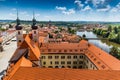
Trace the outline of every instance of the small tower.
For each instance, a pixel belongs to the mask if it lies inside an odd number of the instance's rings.
[[[39,40],[38,36],[39,38],[38,33],[38,26],[36,26],[36,21],[34,11],[33,14],[33,18],[32,23],[33,21],[32,28],[32,39],[34,42],[38,42],[38,38]]]
[[[15,26],[16,30],[16,34],[17,42],[17,47],[19,47],[23,41],[23,33],[22,26],[20,26],[20,20],[18,16],[18,12],[17,10],[17,15],[16,24],[16,28]]]

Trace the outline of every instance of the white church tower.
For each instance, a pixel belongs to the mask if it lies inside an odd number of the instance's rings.
[[[19,47],[23,41],[24,40],[23,37],[23,32],[21,24],[20,26],[20,21],[18,16],[18,12],[17,10],[17,15],[16,24],[16,28],[15,26],[16,30],[16,34],[17,42],[17,47]]]
[[[39,31],[38,33],[38,26],[36,26],[36,21],[34,11],[33,13],[33,18],[32,23],[33,21],[32,28],[32,40],[36,43],[38,43],[39,36],[38,35]]]

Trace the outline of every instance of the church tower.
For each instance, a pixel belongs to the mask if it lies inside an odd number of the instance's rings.
[[[32,23],[33,21],[32,28],[32,40],[36,43],[38,43],[38,38],[39,40],[38,36],[39,38],[38,33],[39,33],[38,30],[38,26],[36,26],[36,21],[34,11],[33,14],[33,18]]]
[[[17,47],[19,47],[23,41],[23,33],[22,26],[20,24],[20,20],[18,16],[18,12],[17,10],[17,15],[16,24],[16,28],[15,26],[16,30],[16,34],[17,42]]]

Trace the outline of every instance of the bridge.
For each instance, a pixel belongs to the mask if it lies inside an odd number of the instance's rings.
[[[109,40],[106,38],[87,38],[85,39],[92,40]]]

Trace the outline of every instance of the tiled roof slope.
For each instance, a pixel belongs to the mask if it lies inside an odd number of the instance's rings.
[[[113,71],[105,70],[88,70],[72,69],[57,69],[53,68],[55,69],[49,68],[37,68],[33,67],[35,68],[29,67],[20,67],[16,72],[9,80],[119,80],[120,78],[120,71],[116,71],[112,70]]]
[[[7,70],[6,74],[3,79],[4,80],[13,80],[15,79],[11,79],[13,76],[14,78],[14,76],[20,67],[32,67],[32,63],[24,57],[20,58],[20,60],[14,65],[15,64],[10,64],[10,66]],[[24,70],[23,73],[21,74],[24,74]]]
[[[109,67],[109,69],[112,69],[112,70],[120,70],[120,60],[119,60],[99,48],[98,48],[92,44],[90,44],[89,48],[88,48],[88,54],[91,54],[87,56],[92,56],[93,55],[94,57],[96,57],[96,60],[94,60],[94,62],[98,62],[97,64],[99,63],[100,66],[100,63],[103,63],[105,64],[104,67],[105,68],[105,65]],[[92,58],[90,57],[91,60],[93,60],[94,58],[93,57]],[[99,62],[101,62],[99,63]],[[101,66],[102,66],[102,65]]]
[[[25,39],[21,45],[20,48],[23,49],[21,48],[26,49],[26,48],[29,49],[30,53],[30,57],[29,55],[30,60],[39,60],[40,55],[40,51],[38,47],[39,46],[36,46],[34,42],[30,39],[29,35],[26,35]]]

